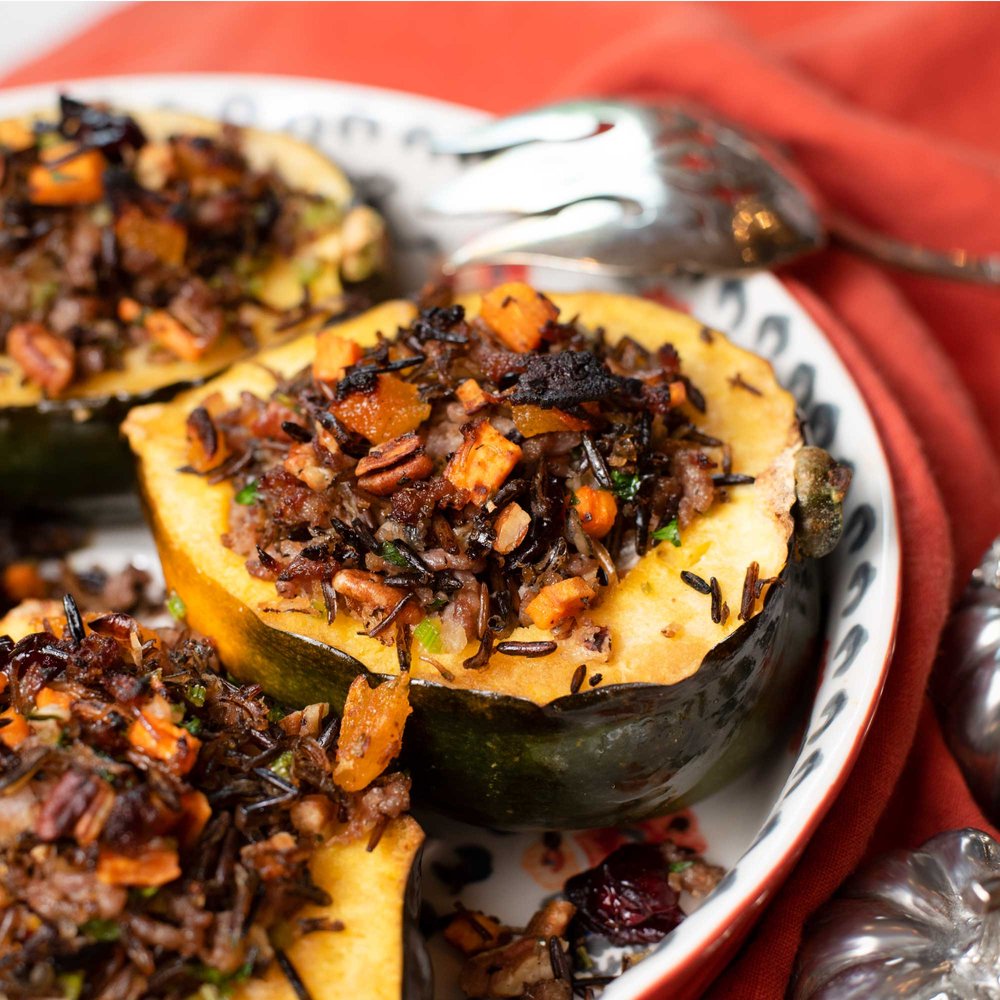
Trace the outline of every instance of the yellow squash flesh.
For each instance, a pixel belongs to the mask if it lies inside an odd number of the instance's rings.
[[[587,328],[603,327],[610,341],[628,335],[650,349],[671,342],[680,354],[682,369],[707,398],[708,415],[695,415],[700,429],[732,444],[733,472],[757,476],[755,484],[729,488],[729,502],[718,503],[683,532],[683,545],[661,544],[638,561],[591,614],[593,622],[610,628],[612,651],[607,662],[593,663],[590,671],[602,673],[602,687],[631,682],[672,685],[697,672],[706,654],[735,631],[746,567],[757,560],[761,580],[779,575],[788,560],[794,498],[793,457],[802,444],[793,397],[778,385],[768,362],[731,344],[719,332],[703,338],[701,322],[643,299],[604,294],[551,295],[564,318],[577,316]],[[205,386],[188,391],[169,404],[156,404],[132,410],[123,428],[139,460],[141,481],[168,582],[185,599],[190,624],[216,638],[223,660],[243,661],[247,615],[281,632],[300,635],[348,653],[381,675],[398,673],[397,651],[359,633],[357,621],[343,614],[328,626],[324,615],[272,610],[278,602],[272,584],[248,576],[243,558],[222,546],[219,538],[227,529],[232,488],[176,471],[186,463],[184,425],[188,413],[209,393],[220,392],[234,404],[243,389],[266,397],[275,386],[270,370],[287,375],[311,364],[315,340],[310,334],[237,366]],[[541,660],[494,655],[487,670],[463,671],[460,661],[474,650],[433,657],[456,676],[447,682],[414,644],[412,675],[440,685],[514,695],[542,705],[567,694],[574,671],[587,657],[579,645],[564,640],[555,653]],[[412,304],[392,301],[338,326],[338,332],[365,345],[374,343],[379,330],[390,336],[416,316]],[[731,613],[725,625],[711,622],[709,599],[681,581],[681,570],[717,578]],[[518,628],[510,640],[546,640],[550,635],[536,628]],[[469,315],[476,314],[478,299],[463,299]],[[759,391],[760,396],[736,385],[736,376]]]

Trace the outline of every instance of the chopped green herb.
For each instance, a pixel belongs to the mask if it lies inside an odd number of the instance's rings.
[[[253,504],[259,500],[260,494],[258,484],[256,480],[251,480],[248,484],[238,491],[235,497],[235,501],[239,504],[248,506]]]
[[[175,620],[183,620],[186,616],[186,606],[180,596],[172,590],[166,601],[166,606],[168,611]]]
[[[677,520],[676,518],[654,531],[652,536],[655,541],[668,541],[676,547],[680,547],[682,543]]]
[[[58,292],[59,287],[57,283],[52,281],[41,281],[33,284],[31,288],[31,308],[36,311],[47,309],[55,297]]]
[[[683,860],[681,861],[675,861],[670,863],[669,870],[672,873],[680,873],[692,867],[694,861],[688,860]]]
[[[310,202],[303,207],[301,214],[301,220],[304,227],[309,230],[332,228],[338,224],[342,214],[339,205],[334,201],[327,199]]]
[[[387,541],[381,545],[381,555],[385,560],[398,567],[405,568],[409,565],[400,552],[396,545],[391,542]]]
[[[435,611],[440,610],[448,604],[448,599],[444,597],[437,597],[427,606],[428,610]]]
[[[85,981],[84,973],[81,971],[72,971],[58,975],[57,980],[65,1000],[77,1000],[82,993]]]
[[[86,936],[96,941],[103,942],[117,941],[121,933],[121,926],[117,921],[109,919],[99,919],[95,918],[87,921],[80,926],[80,931]]]
[[[293,755],[291,751],[285,751],[276,758],[269,766],[269,770],[283,778],[288,779],[291,774],[291,768],[293,760]]]
[[[627,502],[634,501],[638,495],[640,484],[640,476],[633,474],[625,473],[618,470],[610,470],[614,494],[620,499]]]
[[[192,684],[187,689],[185,696],[190,703],[198,707],[203,707],[207,693],[206,686],[199,684]]]
[[[277,706],[270,708],[267,718],[269,722],[274,723],[280,722],[284,718],[286,714],[283,709]]]
[[[139,887],[132,890],[139,899],[149,899],[156,895],[159,890],[159,886],[147,886],[145,887]]]
[[[185,729],[191,734],[196,736],[201,732],[202,726],[201,720],[196,717],[192,717],[192,718],[179,723],[181,727]]]
[[[443,648],[438,621],[432,618],[424,618],[414,629],[413,635],[428,653],[440,653]]]
[[[317,260],[313,258],[297,261],[297,273],[300,283],[304,285],[308,285],[318,277],[321,271],[321,263]]]

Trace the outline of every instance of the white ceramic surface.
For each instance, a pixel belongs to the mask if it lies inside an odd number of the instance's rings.
[[[814,323],[773,276],[763,274],[741,280],[679,278],[663,285],[668,295],[703,320],[771,360],[781,380],[794,392],[813,438],[855,467],[844,542],[824,566],[829,595],[825,661],[809,718],[795,747],[779,748],[753,772],[700,804],[685,818],[703,839],[707,857],[728,869],[722,884],[654,952],[604,991],[609,1000],[648,995],[688,996],[691,986],[717,965],[735,926],[743,927],[774,890],[828,807],[850,768],[879,696],[892,643],[898,606],[899,550],[890,477],[872,418],[838,357]],[[169,105],[265,127],[289,129],[332,154],[391,220],[404,287],[418,288],[436,256],[468,231],[466,225],[445,224],[419,211],[421,196],[462,169],[457,159],[431,153],[429,137],[460,130],[482,118],[482,113],[413,96],[348,85],[275,77],[191,75],[90,80],[63,86],[76,97],[108,99],[136,107]],[[451,863],[456,846],[478,844],[490,850],[493,875],[462,890],[462,903],[494,913],[512,924],[524,923],[545,895],[620,839],[663,835],[664,823],[616,833],[562,836],[557,872],[539,861],[543,850],[539,836],[496,834],[422,816],[430,836],[425,856],[425,897],[438,913],[449,911],[455,901],[436,874],[435,863]],[[76,556],[78,563],[136,561],[156,566],[151,540],[129,505],[115,511],[99,503],[85,509],[99,521],[91,547]],[[0,92],[0,117],[52,104],[56,87],[38,87]],[[453,958],[435,942],[439,998],[453,997]],[[581,287],[581,280],[553,272],[534,279],[551,288]]]

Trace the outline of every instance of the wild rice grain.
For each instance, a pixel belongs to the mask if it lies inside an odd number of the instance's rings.
[[[689,571],[685,570],[680,573],[681,580],[698,592],[706,595],[712,592],[711,586],[701,577]]]

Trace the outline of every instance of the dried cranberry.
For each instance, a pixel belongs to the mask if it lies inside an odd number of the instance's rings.
[[[599,865],[568,880],[565,886],[565,895],[577,908],[577,919],[585,929],[598,933],[619,945],[649,943],[660,940],[683,920],[684,915],[678,904],[678,894],[668,885],[669,867],[660,849],[653,844],[628,844],[616,850]]]

